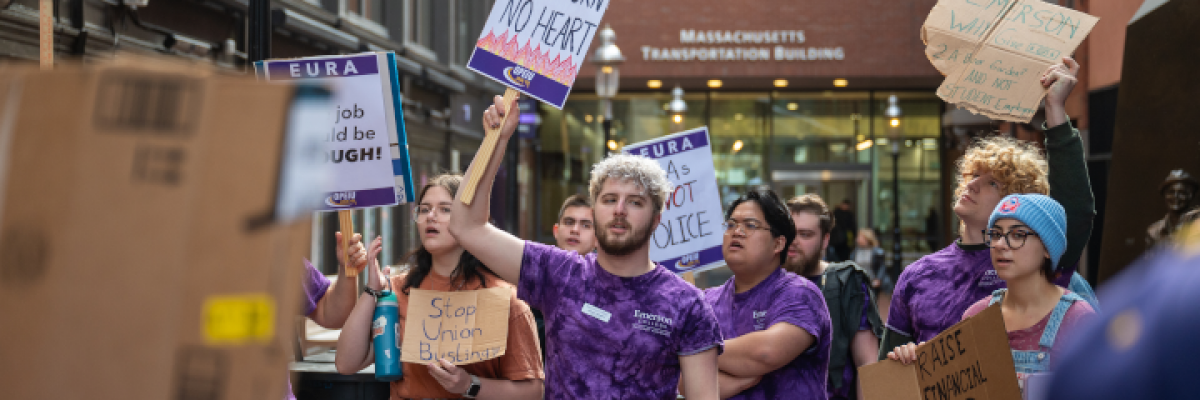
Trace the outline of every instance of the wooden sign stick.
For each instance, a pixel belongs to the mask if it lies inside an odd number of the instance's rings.
[[[341,244],[342,254],[342,264],[346,270],[346,277],[350,278],[357,277],[358,270],[349,265],[349,243],[354,233],[353,219],[352,210],[339,210],[338,214],[340,225],[340,230],[343,239]]]
[[[494,129],[490,127],[486,127],[485,132],[486,136],[479,149],[475,157],[475,161],[479,162],[470,172],[461,198],[462,203],[468,205],[472,204],[476,189],[485,171],[489,165],[496,148],[500,134],[500,130],[504,127],[507,121],[514,113],[510,112],[506,109],[499,127]],[[507,88],[503,97],[502,104],[506,107],[510,107],[519,94],[515,89]]]
[[[52,69],[54,62],[54,31],[53,8],[53,0],[40,0],[39,11],[39,29],[40,37],[39,41],[40,53],[40,67],[43,69]]]

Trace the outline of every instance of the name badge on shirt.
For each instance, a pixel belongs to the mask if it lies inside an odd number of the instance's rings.
[[[611,317],[611,313],[587,303],[586,302],[582,308],[582,312],[592,317],[607,323]]]

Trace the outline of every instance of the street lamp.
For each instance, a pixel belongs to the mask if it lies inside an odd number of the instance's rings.
[[[602,123],[604,138],[604,146],[611,151],[615,151],[616,145],[611,136],[612,105],[611,101],[618,91],[619,83],[619,71],[618,66],[626,60],[615,43],[615,33],[608,24],[598,33],[601,43],[596,50],[592,58],[591,62],[597,65],[598,69],[596,76],[596,94],[603,100],[604,116]]]
[[[683,99],[684,91],[677,85],[672,91],[673,98],[668,104],[667,110],[671,117],[671,132],[678,132],[683,130],[683,126],[684,116],[687,111],[687,107],[686,103]]]
[[[885,115],[888,119],[888,133],[893,164],[892,196],[893,200],[893,261],[892,270],[898,273],[901,267],[901,240],[899,198],[899,170],[898,159],[902,128],[901,123],[902,112],[897,103],[897,98],[894,94],[889,96],[888,105],[885,111]]]

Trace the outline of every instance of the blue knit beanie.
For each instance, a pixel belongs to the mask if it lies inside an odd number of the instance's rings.
[[[998,219],[1011,218],[1020,221],[1037,233],[1051,257],[1053,267],[1056,272],[1060,270],[1059,262],[1066,249],[1066,218],[1064,209],[1059,203],[1048,196],[1039,194],[1015,194],[1004,197],[991,214],[987,227],[991,229]]]

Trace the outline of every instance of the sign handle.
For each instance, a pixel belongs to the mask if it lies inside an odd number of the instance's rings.
[[[342,264],[346,270],[346,277],[351,278],[357,277],[359,271],[348,264],[349,256],[348,252],[349,248],[349,241],[354,233],[353,219],[352,210],[339,210],[338,214],[340,225],[340,230],[343,239],[341,244],[342,254]]]
[[[494,129],[490,127],[485,127],[485,132],[486,136],[480,147],[475,159],[481,163],[474,168],[467,177],[467,183],[463,189],[462,203],[467,205],[471,204],[475,195],[475,192],[484,172],[487,168],[495,151],[500,134],[500,130],[505,126],[507,120],[512,117],[511,113],[506,113],[503,117],[499,127]],[[503,96],[502,104],[506,107],[511,107],[512,102],[517,98],[519,92],[511,88],[507,88]]]
[[[39,9],[39,28],[40,38],[39,42],[40,52],[40,65],[41,69],[52,69],[54,62],[54,37],[53,0],[40,0]]]

